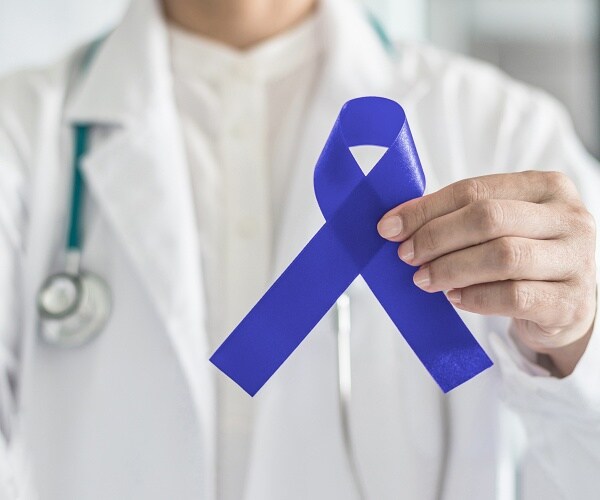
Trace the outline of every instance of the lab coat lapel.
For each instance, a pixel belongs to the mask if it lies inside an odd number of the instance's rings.
[[[171,338],[191,388],[191,392],[205,426],[207,442],[212,442],[214,432],[213,399],[214,395],[213,372],[208,362],[209,355],[203,316],[203,298],[199,248],[187,167],[171,86],[167,35],[157,1],[136,0],[117,29],[103,42],[68,107],[67,118],[70,122],[84,122],[102,125],[95,128],[95,139],[83,164],[84,178],[92,199],[99,207],[128,253]]]

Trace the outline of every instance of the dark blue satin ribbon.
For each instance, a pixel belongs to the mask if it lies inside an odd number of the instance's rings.
[[[340,112],[315,168],[314,181],[316,196],[326,222],[266,293],[211,357],[211,362],[253,396],[300,344],[357,276],[361,275],[410,346],[443,391],[448,392],[493,364],[442,293],[428,294],[414,285],[412,279],[415,269],[399,260],[396,244],[382,239],[375,228],[382,215],[397,205],[422,195],[425,187],[425,179],[403,108],[392,100],[375,97],[365,97],[348,101]],[[387,146],[387,151],[373,169],[365,176],[348,148],[360,145]]]

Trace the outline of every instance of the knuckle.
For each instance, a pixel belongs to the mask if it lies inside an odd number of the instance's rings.
[[[583,214],[582,215],[582,220],[584,227],[587,231],[593,235],[595,235],[597,231],[596,221],[593,215],[588,210],[584,210]]]
[[[415,228],[419,227],[423,225],[428,221],[429,217],[429,211],[427,203],[422,201],[426,198],[422,198],[420,202],[415,205],[414,211],[412,211],[413,219],[414,220],[409,223]]]
[[[566,218],[568,221],[568,229],[565,235],[568,235],[569,247],[573,253],[571,256],[577,255],[579,259],[571,259],[571,262],[578,265],[573,267],[574,271],[578,269],[582,272],[588,273],[590,269],[595,267],[596,226],[595,220],[592,214],[586,210],[583,205],[578,205],[574,207]]]
[[[548,192],[552,195],[563,195],[565,194],[572,195],[577,192],[575,185],[571,179],[564,173],[557,171],[550,171],[548,172],[543,172],[542,174],[545,180],[545,184]]]
[[[579,305],[574,302],[576,301],[570,301],[567,305],[568,312],[568,316],[573,323],[579,323],[583,321],[588,317],[589,313],[588,309]]]
[[[579,304],[574,304],[571,306],[572,316],[572,324],[580,324],[585,322],[591,318],[593,318],[594,311],[587,307],[583,307]]]
[[[501,270],[511,274],[517,273],[521,268],[526,256],[525,246],[517,243],[515,239],[511,238],[499,238],[496,243],[495,260],[498,267]]]
[[[473,203],[473,211],[474,225],[482,234],[487,236],[496,234],[503,223],[504,217],[502,206],[497,200],[481,200]]]
[[[556,227],[557,231],[557,235],[562,238],[570,236],[574,231],[574,226],[577,225],[577,220],[578,216],[574,212],[570,210],[561,210],[556,213],[555,218]]]
[[[535,295],[530,287],[522,283],[516,282],[512,282],[509,291],[509,302],[512,307],[517,313],[526,314],[532,310],[535,304]]]
[[[452,193],[455,205],[460,207],[468,205],[478,200],[486,197],[487,189],[484,183],[475,179],[468,179],[457,183],[452,188]]]
[[[544,172],[542,174],[545,180],[547,187],[551,190],[557,190],[563,187],[566,183],[566,175],[561,172],[557,171],[550,171]]]
[[[590,236],[596,234],[596,222],[594,217],[583,205],[579,205],[573,208],[575,223],[577,230],[585,235]]]
[[[438,286],[448,282],[452,281],[453,277],[453,268],[449,264],[447,259],[442,258],[437,260],[433,262],[429,265],[430,279],[432,284]]]
[[[571,293],[563,293],[562,295],[571,323],[579,323],[589,318],[595,310],[596,306],[596,284],[595,279],[582,279],[575,283],[576,291],[571,288]]]
[[[491,303],[491,297],[489,293],[486,293],[486,289],[483,287],[474,287],[477,289],[472,293],[471,300],[474,307],[479,310],[489,310]]]
[[[439,246],[439,240],[438,236],[436,232],[431,226],[431,224],[427,224],[415,235],[414,242],[415,250],[415,254],[418,255],[428,254],[436,250]]]

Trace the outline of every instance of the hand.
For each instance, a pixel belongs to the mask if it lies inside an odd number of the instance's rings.
[[[379,221],[378,230],[382,237],[401,244],[397,253],[403,261],[419,268],[414,277],[415,284],[427,292],[447,291],[448,298],[457,308],[481,314],[513,317],[512,330],[520,342],[540,354],[540,358],[556,375],[565,376],[571,373],[585,350],[593,325],[596,309],[595,226],[593,217],[585,208],[573,183],[562,173],[529,171],[520,173],[492,175],[460,181],[436,192],[395,207]]]

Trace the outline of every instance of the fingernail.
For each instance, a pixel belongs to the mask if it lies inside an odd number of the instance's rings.
[[[385,238],[392,238],[398,236],[401,232],[403,227],[401,218],[397,216],[390,216],[381,220],[378,225],[378,230],[381,236]]]
[[[428,266],[424,266],[416,272],[413,278],[415,285],[423,289],[427,288],[431,283],[430,272]]]
[[[461,302],[461,298],[462,294],[460,290],[454,290],[447,291],[446,295],[449,301],[456,304],[460,304]]]
[[[412,261],[414,258],[414,245],[412,240],[407,240],[400,245],[399,250],[399,256],[403,261],[408,262]]]

